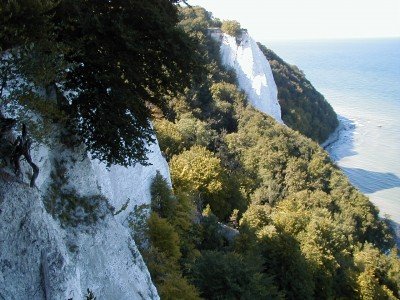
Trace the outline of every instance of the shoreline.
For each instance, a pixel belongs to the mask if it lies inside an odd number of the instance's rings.
[[[349,131],[355,130],[356,126],[356,122],[343,116],[339,115],[338,116],[339,125],[331,135],[322,143],[319,145],[326,151],[327,151],[332,161],[344,172],[344,170],[337,164],[340,159],[339,154],[335,155],[334,151],[332,151],[336,143],[341,143],[339,142],[345,143],[349,141],[346,138],[346,133],[353,134]],[[400,251],[400,224],[390,218],[386,218],[381,215],[380,218],[387,220],[389,225],[392,229],[395,235],[394,236],[396,246]],[[368,195],[366,195],[371,203],[379,209],[381,208],[374,203],[373,203]],[[349,180],[351,179],[346,175]],[[354,183],[351,184],[354,186]]]
[[[331,157],[333,161],[337,162],[336,161],[332,155],[333,154],[328,151],[328,148],[332,146],[336,143],[341,139],[343,133],[347,131],[354,130],[355,128],[355,121],[353,121],[341,115],[338,115],[338,118],[339,124],[333,133],[331,133],[329,137],[322,143],[320,145],[323,149],[327,151]]]
[[[344,125],[342,121],[341,116],[338,115],[338,120],[339,124],[333,133],[331,133],[327,139],[322,143],[319,145],[325,150],[327,150],[327,148],[338,141],[340,136],[341,131],[345,129]]]

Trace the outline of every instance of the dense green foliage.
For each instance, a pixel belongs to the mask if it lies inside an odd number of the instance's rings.
[[[139,225],[135,219],[136,224],[133,224],[133,231],[136,242],[138,236],[144,236],[145,242],[141,239],[138,241],[139,248],[145,260],[153,281],[157,286],[159,294],[162,299],[199,299],[198,293],[195,287],[188,282],[187,278],[183,276],[181,268],[185,260],[190,259],[190,255],[196,255],[191,239],[187,237],[187,232],[191,231],[193,227],[192,221],[194,212],[194,206],[184,197],[175,197],[170,188],[161,175],[157,174],[151,187],[152,202],[151,205],[153,211],[145,224]]]
[[[181,10],[182,25],[189,34],[199,39],[198,51],[204,59],[208,75],[204,77],[203,83],[187,90],[185,96],[171,99],[167,119],[155,119],[155,126],[160,138],[160,145],[170,163],[175,197],[192,201],[192,218],[184,230],[175,231],[186,240],[181,245],[180,269],[185,278],[198,289],[199,295],[207,299],[271,299],[275,298],[300,299],[399,299],[398,272],[400,264],[393,246],[392,232],[384,219],[379,218],[378,211],[369,200],[352,186],[343,174],[331,161],[327,153],[313,141],[248,106],[244,95],[238,90],[233,76],[222,68],[214,42],[206,36],[206,28],[216,25],[210,15],[200,8]],[[312,111],[313,107],[322,103],[323,97],[311,105],[305,104],[315,91],[310,84],[308,93],[293,94],[293,101],[298,100],[315,115],[323,113]],[[233,242],[224,235],[220,221],[234,225],[239,218],[239,233]],[[193,133],[200,132],[205,139],[199,139],[196,134],[186,136],[180,122],[190,114]],[[323,123],[321,116],[320,122],[325,131],[308,132],[315,140],[322,140],[334,126]],[[307,117],[307,112],[299,110],[292,113]],[[302,85],[306,80],[302,77],[296,84]],[[328,112],[330,116],[336,120],[334,112]],[[308,125],[316,121],[310,119]],[[331,109],[327,103],[327,111]]]
[[[270,63],[274,78],[278,88],[278,97],[282,111],[282,118],[286,125],[294,129],[320,143],[326,140],[330,134],[335,130],[338,125],[337,117],[331,106],[325,99],[312,85],[305,77],[304,73],[295,66],[290,65],[283,60],[271,50],[267,48],[263,45],[259,44],[260,48]]]
[[[174,156],[170,162],[171,170],[171,175],[174,179],[174,184],[180,189],[184,191],[197,191],[207,197],[212,197],[219,193],[222,189],[222,183],[221,176],[222,170],[219,159],[211,152],[203,147],[195,146],[188,150],[184,151],[179,155]]]
[[[135,0],[89,1],[65,0],[60,1],[42,0],[7,0],[0,3],[0,49],[3,62],[10,67],[2,74],[1,103],[3,109],[8,103],[22,105],[25,110],[35,108],[33,104],[38,102],[38,96],[49,105],[54,105],[68,116],[65,125],[84,142],[93,156],[111,164],[131,165],[137,162],[146,163],[147,143],[153,141],[153,132],[149,122],[150,112],[148,104],[164,107],[166,96],[175,94],[189,84],[195,67],[196,57],[192,40],[176,26],[178,19],[176,1],[166,0],[142,1]],[[44,118],[49,118],[53,121],[60,121],[56,115],[32,109]],[[2,92],[11,88],[13,92],[11,95]]]
[[[202,291],[202,296],[207,299],[281,299],[282,297],[274,286],[271,278],[261,273],[254,263],[243,258],[240,254],[232,252],[224,253],[220,251],[204,251],[203,255],[197,260],[192,271],[192,276],[194,284]],[[255,259],[252,257],[246,259],[249,260]]]
[[[240,23],[234,20],[225,20],[222,22],[221,29],[222,31],[227,34],[232,36],[237,37],[239,36],[241,32],[241,28]]]

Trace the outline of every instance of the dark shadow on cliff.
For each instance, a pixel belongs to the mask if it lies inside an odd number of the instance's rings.
[[[345,117],[338,115],[339,125],[335,132],[331,136],[329,141],[324,143],[324,149],[328,151],[334,161],[338,161],[345,157],[353,156],[358,153],[354,150],[354,134],[356,127],[355,122]]]
[[[351,182],[362,192],[367,194],[391,188],[400,187],[400,177],[393,173],[384,173],[366,170],[358,168],[351,168],[343,167],[341,168],[350,179]]]

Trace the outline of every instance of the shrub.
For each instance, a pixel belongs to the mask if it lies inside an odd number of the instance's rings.
[[[209,194],[213,194],[222,191],[222,183],[221,179],[222,169],[219,158],[215,157],[215,155],[204,147],[199,146],[195,146],[188,150],[184,151],[179,155],[173,157],[170,164],[171,173],[174,183],[174,187],[179,190],[197,192]]]
[[[155,129],[160,148],[168,160],[174,155],[178,154],[182,149],[183,141],[183,137],[176,124],[165,119],[155,120],[154,125]]]
[[[222,22],[221,29],[224,33],[225,33],[234,37],[239,37],[239,36],[241,32],[241,28],[240,23],[234,20],[225,20]]]
[[[151,197],[152,195],[151,207],[152,211],[157,213],[162,218],[172,219],[175,212],[176,207],[177,203],[176,199],[173,194],[171,188],[161,174],[157,170],[157,173],[151,185]]]

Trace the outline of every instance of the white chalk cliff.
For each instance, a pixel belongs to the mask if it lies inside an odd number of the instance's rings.
[[[137,165],[133,167],[112,166],[107,170],[106,165],[90,158],[83,149],[69,149],[59,142],[55,142],[51,147],[41,146],[32,150],[33,161],[40,167],[40,173],[36,182],[37,188],[29,188],[27,175],[23,183],[16,179],[12,172],[0,171],[0,299],[83,299],[89,288],[98,299],[160,299],[152,282],[146,266],[132,238],[127,219],[129,214],[137,206],[150,203],[150,185],[157,171],[170,181],[168,165],[161,153],[158,144],[151,145],[149,158],[150,166]],[[52,216],[47,206],[52,189],[65,194],[72,193],[76,198],[85,197],[94,203],[100,201],[96,209],[99,216],[96,220],[73,226],[64,225],[59,218]],[[85,211],[78,204],[74,209],[75,217],[85,219]],[[29,173],[31,168],[24,164],[24,174]],[[108,209],[114,206],[114,213]]]
[[[274,80],[271,68],[268,61],[256,43],[247,32],[246,30],[242,30],[240,37],[236,38],[221,32],[219,29],[211,30],[211,36],[220,42],[220,53],[223,65],[234,70],[237,76],[238,83],[240,87],[246,94],[252,106],[258,110],[273,117],[278,123],[283,123],[281,116],[281,108],[278,101],[277,95],[278,93],[276,84]]]

